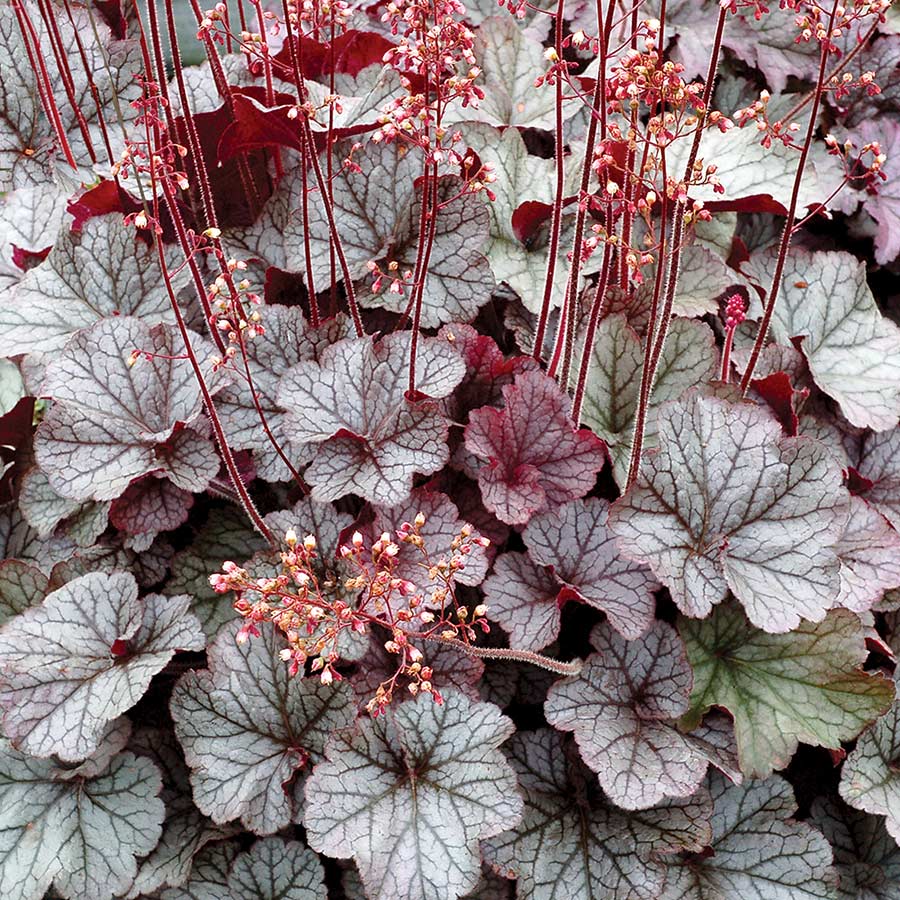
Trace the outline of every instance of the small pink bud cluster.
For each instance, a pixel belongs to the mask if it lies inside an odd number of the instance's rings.
[[[481,604],[471,610],[456,600],[455,579],[475,546],[486,547],[490,542],[465,524],[451,541],[448,554],[434,559],[421,533],[427,519],[420,513],[412,523],[404,522],[393,537],[385,531],[369,544],[359,530],[353,533],[349,542],[340,546],[334,561],[319,558],[315,536],[307,535],[301,542],[293,529],[286,532],[278,572],[257,578],[231,560],[223,564],[222,571],[209,577],[209,583],[217,593],[235,593],[234,609],[245,619],[236,638],[241,643],[258,634],[261,623],[270,622],[282,632],[288,644],[280,654],[294,676],[307,666],[327,684],[340,679],[338,639],[346,629],[365,635],[375,626],[390,633],[383,646],[388,653],[398,657],[394,675],[379,686],[366,708],[374,716],[384,711],[402,677],[410,694],[430,693],[438,703],[442,697],[433,684],[433,672],[424,662],[424,654],[416,644],[423,640],[450,640],[470,643],[476,639],[476,629],[488,632],[487,607]],[[397,572],[405,545],[421,560],[415,565],[427,574],[427,583],[419,586]]]
[[[744,297],[739,293],[733,293],[727,300],[725,306],[725,325],[728,330],[733,331],[745,320],[746,312],[746,303]]]

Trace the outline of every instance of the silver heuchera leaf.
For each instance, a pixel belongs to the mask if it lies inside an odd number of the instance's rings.
[[[67,538],[51,537],[42,539],[35,529],[31,527],[16,504],[8,503],[0,507],[0,559],[17,559],[32,563],[38,568],[47,573],[58,563],[71,558],[76,550],[74,543]]]
[[[24,275],[23,270],[16,264],[14,256],[16,248],[32,253],[39,253],[51,248],[66,214],[66,193],[62,190],[55,190],[53,186],[45,182],[38,187],[29,187],[7,193],[0,201],[0,289],[7,289],[18,283]]]
[[[258,841],[247,851],[239,855],[234,861],[228,881],[230,898],[234,900],[320,900],[325,895],[324,871],[317,855],[299,841],[287,841],[278,837],[269,837]]]
[[[45,538],[52,534],[62,522],[66,520],[65,534],[81,546],[90,548],[108,526],[109,501],[102,502],[70,500],[58,494],[50,484],[46,474],[36,466],[28,470],[22,478],[19,495],[19,509],[27,521],[37,532],[40,537]]]
[[[691,703],[693,718],[713,705],[727,709],[734,719],[741,770],[750,777],[764,776],[787,765],[800,742],[837,749],[841,741],[852,739],[870,722],[889,708],[895,690],[888,679],[861,670],[867,655],[863,630],[857,616],[845,610],[832,610],[820,624],[804,622],[790,634],[772,635],[751,626],[735,603],[719,607],[708,620],[681,619],[679,625],[695,675]]]
[[[188,770],[170,729],[164,730],[147,726],[139,728],[131,738],[129,749],[138,755],[152,760],[164,776],[161,797],[165,805],[165,816],[161,838],[153,851],[141,861],[137,875],[127,895],[129,899],[143,896],[166,886],[181,886],[188,880],[196,855],[209,843],[230,837],[237,829],[230,826],[217,826],[196,809],[192,801]]]
[[[473,703],[455,690],[447,691],[440,706],[427,694],[390,710],[384,718],[360,720],[356,730],[336,733],[326,749],[327,761],[317,766],[306,786],[307,807],[305,823],[312,848],[328,855],[356,861],[370,900],[454,900],[474,888],[480,875],[478,840],[497,834],[519,818],[522,808],[513,772],[497,748],[513,732],[513,724],[493,704]]]
[[[803,337],[802,348],[815,383],[840,404],[842,412],[852,424],[881,431],[895,427],[900,412],[900,327],[882,316],[867,283],[865,265],[847,252],[810,252],[797,249],[788,256],[772,323],[772,337],[781,344],[789,344],[792,337]],[[748,270],[768,289],[776,260],[774,252],[751,259]]]
[[[177,486],[192,492],[203,491],[218,470],[219,460],[212,443],[205,435],[201,397],[191,364],[184,356],[181,338],[174,328],[162,325],[150,327],[136,318],[105,318],[89,329],[78,333],[48,367],[42,391],[55,401],[35,436],[35,454],[53,489],[72,500],[113,500],[137,477],[159,471]],[[204,374],[214,390],[221,381],[210,372],[212,347],[196,337],[193,345],[204,366]],[[157,355],[151,360],[141,359],[130,367],[129,356],[136,349]]]
[[[832,846],[835,866],[839,879],[837,894],[838,900],[898,900],[900,896],[900,847],[886,831],[883,819],[860,812],[837,800],[819,797],[811,807],[810,822],[821,830]]]
[[[790,817],[797,809],[791,786],[780,777],[774,776],[765,781],[748,782],[742,786],[733,785],[718,773],[710,773],[709,786],[713,801],[711,853],[701,853],[670,869],[669,881],[659,900],[711,900],[715,898],[741,898],[745,900],[835,900],[837,879],[831,867],[832,853],[822,834],[805,823],[793,821]]]
[[[151,761],[124,752],[103,763],[100,771],[86,770],[86,774],[61,772],[53,760],[39,760],[23,755],[4,740],[0,742],[0,894],[7,900],[40,900],[51,885],[67,900],[107,900],[128,890],[137,870],[136,857],[148,855],[159,839],[164,809],[158,795],[162,787],[160,773]]]
[[[44,599],[49,589],[49,576],[38,568],[20,560],[10,559],[0,562],[0,627],[30,607],[35,606]]]
[[[222,900],[229,897],[229,875],[231,867],[239,852],[239,845],[236,840],[211,844],[202,849],[195,858],[188,881],[184,885],[162,891],[158,896],[160,900]]]
[[[655,603],[653,592],[658,586],[648,570],[622,557],[606,524],[609,507],[607,501],[597,498],[588,498],[567,504],[556,510],[535,516],[524,529],[523,536],[532,560],[551,569],[554,575],[561,583],[561,589],[605,613],[616,630],[627,639],[635,639],[644,634],[654,619]]]
[[[134,316],[150,324],[173,321],[174,317],[155,248],[137,237],[133,229],[123,227],[121,214],[111,214],[88,219],[78,233],[64,225],[47,259],[26,273],[0,311],[0,355],[5,356],[36,352],[46,354],[61,350],[73,333],[109,316]],[[176,292],[186,281],[187,273],[186,269],[171,280]],[[173,247],[168,250],[172,269],[177,269],[178,250]]]
[[[878,433],[867,433],[854,441],[848,441],[848,449],[849,463],[866,479],[873,483],[862,492],[861,496],[887,518],[895,529],[900,529],[900,427],[896,427],[889,431]]]
[[[613,802],[624,809],[646,809],[667,798],[691,795],[702,781],[711,758],[706,744],[680,731],[675,720],[688,711],[692,675],[682,643],[676,631],[666,623],[656,622],[644,638],[627,642],[606,623],[594,627],[590,640],[598,652],[588,657],[580,674],[557,682],[548,693],[544,708],[548,723],[561,730],[574,732],[583,761],[598,774],[600,785]]]
[[[239,623],[223,628],[208,649],[209,670],[189,672],[176,684],[170,703],[175,729],[190,769],[195,802],[199,809],[220,825],[239,817],[246,827],[260,834],[271,834],[299,819],[298,790],[287,787],[308,765],[321,759],[326,739],[333,730],[350,725],[356,713],[352,690],[343,682],[325,686],[315,678],[290,677],[278,653],[286,644],[273,627],[262,628],[260,636],[239,645],[235,640]]]
[[[317,500],[333,500],[352,492],[378,504],[394,505],[408,498],[414,473],[431,474],[446,464],[449,453],[446,443],[448,425],[434,401],[448,396],[465,375],[465,364],[448,343],[427,338],[420,341],[417,356],[417,390],[430,399],[423,401],[408,400],[405,395],[408,385],[409,333],[391,334],[376,344],[368,337],[341,341],[324,351],[319,362],[299,362],[283,376],[278,391],[278,402],[285,410],[284,433],[293,443],[319,445],[305,475]]]
[[[644,357],[644,341],[620,312],[605,318],[600,322],[592,354],[581,420],[608,444],[617,483],[624,485],[633,438],[633,428],[640,390],[641,373]],[[664,402],[678,398],[689,388],[708,381],[718,369],[718,354],[711,328],[693,319],[673,318],[662,353],[648,409],[648,418],[644,436],[645,448],[656,446],[658,407]]]
[[[349,321],[343,317],[326,322],[317,330],[308,326],[299,307],[267,305],[260,308],[265,333],[246,343],[245,359],[253,380],[256,402],[246,378],[240,378],[223,390],[217,398],[216,406],[231,447],[252,450],[258,475],[265,480],[276,482],[290,478],[289,469],[262,428],[257,402],[265,417],[265,425],[293,465],[308,461],[309,457],[291,446],[284,433],[284,412],[275,399],[280,378],[293,365],[303,360],[316,360],[326,347],[347,336]],[[244,365],[239,364],[239,371],[244,375]]]
[[[688,798],[668,802],[640,812],[625,812],[608,801],[597,788],[593,774],[585,768],[564,736],[550,729],[514,734],[507,749],[525,798],[525,812],[520,824],[483,843],[485,858],[498,871],[518,879],[518,900],[555,900],[563,896],[575,900],[595,900],[599,898],[628,898],[632,900],[654,900],[666,882],[667,858],[679,851],[699,852],[710,840],[711,801],[703,788]]]
[[[861,735],[854,750],[848,756],[843,766],[839,794],[854,808],[873,814],[886,817],[885,824],[888,832],[900,846],[900,700],[896,700],[886,714],[876,721],[873,726]]]
[[[771,632],[786,632],[797,626],[802,618],[820,621],[840,590],[840,562],[833,548],[843,531],[847,516],[847,492],[843,489],[841,470],[823,446],[806,438],[783,438],[780,425],[760,407],[692,394],[659,410],[659,449],[646,454],[639,482],[613,505],[608,526],[620,539],[620,548],[632,559],[648,563],[685,615],[703,617],[731,590],[743,604],[752,623]]]
[[[27,610],[0,629],[0,700],[5,734],[20,748],[37,756],[55,755],[64,760],[81,760],[95,751],[107,723],[133,706],[142,696],[154,675],[161,671],[178,650],[203,650],[204,642],[198,621],[188,612],[190,600],[187,596],[168,598],[154,594],[139,600],[136,582],[131,574],[119,572],[109,575],[97,572],[83,575],[50,594],[41,605]]]

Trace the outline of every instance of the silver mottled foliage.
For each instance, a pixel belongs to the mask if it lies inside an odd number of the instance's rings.
[[[448,396],[465,374],[465,364],[448,343],[426,338],[419,342],[417,357],[417,389],[431,400],[415,401],[406,398],[410,344],[408,332],[392,334],[376,344],[370,338],[346,339],[324,350],[318,362],[306,361],[293,366],[282,378],[276,400],[285,409],[284,434],[296,445],[317,445],[313,459],[305,474],[316,500],[332,500],[352,492],[379,504],[394,505],[408,498],[414,473],[431,474],[447,462],[447,422],[433,401]]]
[[[204,642],[198,621],[188,612],[188,596],[168,598],[155,594],[138,599],[138,588],[132,574],[120,572],[109,575],[97,572],[83,575],[50,594],[40,606],[30,608],[0,628],[0,700],[5,734],[20,748],[37,756],[55,755],[64,760],[81,760],[95,751],[106,724],[137,703],[155,674],[161,671],[178,650],[202,650]]]
[[[709,818],[712,810],[708,794],[702,787],[692,797],[671,801],[635,813],[616,808],[597,788],[594,776],[582,765],[570,742],[552,729],[517,733],[510,741],[508,751],[525,798],[525,811],[521,823],[484,843],[485,858],[498,871],[518,878],[518,900],[596,900],[600,898],[625,898],[643,900],[658,898],[667,878],[667,864],[678,851],[699,852],[710,840]]]
[[[514,774],[497,747],[513,732],[513,724],[492,704],[473,703],[457,691],[448,689],[440,706],[425,694],[412,703],[404,703],[376,720],[361,719],[356,730],[336,733],[326,749],[327,761],[317,766],[307,784],[306,826],[311,846],[326,855],[356,859],[369,900],[454,900],[476,887],[480,872],[478,841],[498,833],[520,818],[522,807]]]
[[[590,605],[605,612],[614,628],[627,639],[635,639],[645,633],[654,617],[655,603],[653,592],[658,586],[648,569],[623,557],[619,552],[614,537],[606,526],[609,504],[598,497],[571,502],[555,510],[535,516],[524,529],[523,536],[530,558],[540,564],[549,567],[565,588]]]
[[[322,685],[315,677],[289,677],[287,665],[277,655],[285,644],[272,625],[261,628],[261,635],[241,644],[236,643],[237,623],[223,628],[208,650],[209,669],[187,673],[177,683],[170,703],[175,729],[190,769],[195,804],[220,825],[240,817],[244,826],[260,834],[271,834],[300,819],[298,785],[290,785],[320,759],[327,738],[334,729],[348,726],[356,715],[352,690],[345,684]]]
[[[659,449],[645,455],[640,481],[612,506],[609,523],[625,555],[649,564],[681,610],[689,616],[704,617],[732,591],[742,603],[752,623],[770,632],[787,632],[804,619],[821,620],[840,589],[840,562],[832,546],[841,537],[847,516],[847,494],[841,484],[842,474],[825,447],[809,439],[782,438],[780,425],[761,407],[693,394],[664,406],[659,413]]]
[[[606,623],[596,626],[590,638],[597,652],[588,657],[580,674],[557,682],[549,691],[544,708],[547,721],[557,729],[574,732],[582,758],[599,776],[600,785],[613,803],[625,809],[646,809],[670,797],[690,796],[699,786],[714,753],[706,743],[680,731],[675,720],[688,711],[692,673],[680,638],[672,626],[656,621],[645,637],[627,642]]]
[[[109,214],[88,219],[78,233],[64,225],[47,259],[27,272],[0,309],[0,355],[7,356],[35,352],[43,354],[61,350],[73,333],[109,316],[134,316],[150,324],[175,321],[155,248],[137,237],[134,230],[123,226],[121,214]],[[186,270],[172,279],[176,292],[186,280]],[[178,250],[169,249],[169,264],[174,269],[178,262]]]
[[[42,392],[55,400],[35,436],[36,458],[56,492],[75,500],[110,500],[120,496],[133,479],[150,472],[159,471],[177,486],[192,492],[204,489],[218,470],[219,459],[206,433],[200,391],[190,362],[185,358],[181,336],[172,326],[149,326],[134,317],[108,318],[77,334],[48,367]],[[194,337],[194,345],[208,381],[214,388],[219,380],[210,371],[211,346]],[[129,366],[129,357],[135,349],[157,355]]]
[[[781,287],[772,322],[772,337],[780,343],[789,344],[791,338],[803,337],[802,348],[816,384],[839,403],[843,413],[852,424],[881,431],[895,427],[900,412],[900,327],[881,314],[867,282],[865,265],[848,252],[810,252],[795,247],[787,258]],[[775,252],[752,258],[747,269],[768,289],[775,264]]]
[[[318,857],[307,847],[298,841],[286,841],[277,837],[269,837],[258,841],[247,851],[239,855],[234,862],[229,879],[230,897],[234,900],[320,900],[324,895],[324,872]]]
[[[897,700],[886,714],[876,721],[872,727],[861,735],[854,750],[847,757],[842,770],[840,794],[851,806],[869,813],[887,817],[884,824],[890,834],[900,846],[900,700]]]
[[[68,772],[52,760],[39,760],[19,753],[6,741],[0,741],[0,895],[6,900],[40,900],[52,883],[66,900],[107,900],[128,890],[137,871],[136,858],[150,854],[159,839],[163,814],[160,773],[151,761],[125,752],[103,761],[99,771]]]
[[[838,749],[842,740],[852,739],[872,720],[889,708],[895,690],[889,679],[861,670],[867,655],[862,627],[856,615],[844,610],[831,611],[820,624],[804,622],[790,634],[772,635],[751,626],[735,603],[719,607],[710,618],[701,621],[682,619],[679,625],[695,675],[691,703],[695,717],[712,705],[726,708],[734,718],[741,770],[750,777],[764,776],[787,765],[800,742]]]
[[[746,900],[836,900],[836,877],[831,867],[832,853],[823,835],[805,823],[791,820],[797,806],[791,786],[778,776],[741,785],[732,785],[719,773],[711,773],[709,781],[713,802],[711,853],[704,853],[684,861],[681,866],[670,869],[670,879],[659,900],[721,900],[735,898]]]

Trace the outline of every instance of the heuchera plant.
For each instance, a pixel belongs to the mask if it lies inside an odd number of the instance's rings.
[[[900,23],[886,0],[500,0],[231,0],[206,9],[198,0],[1,0],[0,20],[0,896],[5,900],[555,900],[899,900],[900,884],[900,326]]]

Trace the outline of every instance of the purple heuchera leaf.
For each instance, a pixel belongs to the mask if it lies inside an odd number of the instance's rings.
[[[317,678],[291,677],[278,652],[287,645],[273,627],[262,628],[261,635],[241,644],[236,643],[237,622],[222,629],[208,650],[209,670],[189,672],[177,683],[170,702],[175,729],[191,771],[194,800],[199,809],[220,825],[239,817],[245,826],[259,834],[271,834],[300,819],[300,785],[290,786],[302,771],[322,758],[323,747],[331,731],[348,726],[356,715],[353,693],[345,683],[322,685]]]
[[[134,481],[117,500],[113,501],[110,510],[110,522],[117,528],[130,535],[147,535],[154,536],[161,531],[173,530],[184,523],[194,502],[193,494],[178,487],[167,480],[149,476]]]
[[[568,414],[569,399],[552,378],[540,372],[527,372],[517,376],[514,384],[502,388],[506,406],[501,410],[488,407],[472,412],[465,434],[466,449],[488,463],[479,470],[479,482],[486,507],[507,524],[524,525],[533,515],[565,502],[582,497],[592,488],[606,458],[603,442],[586,429],[576,430]]]
[[[173,327],[162,325],[150,327],[134,317],[108,318],[74,336],[61,354],[48,366],[42,392],[55,400],[35,436],[35,454],[52,487],[62,496],[77,500],[111,500],[119,497],[136,477],[158,471],[178,487],[192,492],[203,491],[219,468],[218,454],[207,436],[200,392],[190,362],[184,357],[181,337]],[[200,338],[192,339],[199,358],[205,360],[212,356],[212,347]],[[156,354],[152,360],[141,359],[131,367],[128,359],[135,349]],[[221,381],[210,374],[211,364],[205,364],[207,380],[214,386]]]
[[[37,756],[55,755],[64,760],[81,760],[95,751],[107,723],[133,706],[144,693],[154,675],[161,671],[178,650],[202,650],[205,643],[198,621],[188,612],[190,600],[187,596],[168,598],[154,594],[139,600],[133,575],[120,572],[110,575],[95,572],[83,575],[50,594],[41,605],[27,610],[0,629],[0,695],[5,733],[18,747]]]
[[[53,759],[36,759],[15,750],[7,740],[0,741],[0,895],[11,900],[40,900],[51,885],[67,900],[107,900],[128,890],[138,869],[136,859],[150,854],[159,839],[164,810],[159,794],[162,787],[160,773],[152,761],[127,753],[115,754],[112,747],[102,747],[95,757],[73,771],[60,767]]]
[[[708,793],[701,788],[688,798],[672,800],[638,812],[617,809],[598,789],[596,777],[582,764],[567,737],[547,728],[518,733],[510,740],[508,751],[526,801],[522,823],[483,843],[485,858],[499,872],[518,877],[517,896],[521,900],[557,900],[562,895],[573,900],[597,900],[601,898],[628,898],[632,900],[655,900],[666,881],[668,866],[676,861],[678,851],[700,852],[711,838],[709,819],[712,807]]]
[[[704,740],[681,732],[674,721],[688,711],[692,676],[683,644],[675,629],[663,622],[656,622],[644,638],[628,642],[605,623],[595,627],[590,639],[598,652],[589,656],[580,675],[557,682],[548,693],[544,711],[548,722],[559,730],[574,731],[583,760],[599,775],[601,787],[616,805],[626,809],[644,809],[666,798],[692,795],[702,781],[709,762],[718,763],[718,752]]]
[[[323,351],[319,362],[299,362],[283,376],[278,391],[278,403],[286,410],[284,432],[292,443],[319,445],[305,476],[313,488],[314,499],[329,500],[353,493],[385,506],[399,503],[408,498],[414,473],[431,474],[447,462],[447,423],[435,401],[448,396],[465,374],[464,362],[447,342],[428,338],[419,342],[417,357],[417,390],[430,399],[412,400],[406,398],[410,336],[406,332],[393,334],[376,343],[370,338],[346,339]]]
[[[522,807],[513,772],[497,748],[513,731],[512,722],[490,703],[472,703],[462,693],[448,689],[440,706],[425,694],[396,708],[392,715],[359,721],[357,729],[335,733],[326,749],[327,761],[317,766],[307,783],[305,825],[312,848],[328,855],[356,861],[370,900],[454,900],[475,887],[480,875],[478,840],[495,835],[518,820]]]
[[[841,470],[823,446],[808,438],[784,438],[779,423],[760,407],[695,394],[663,406],[659,413],[659,449],[645,455],[640,481],[612,506],[608,527],[619,537],[621,550],[632,559],[648,563],[685,615],[703,617],[732,590],[744,606],[753,624],[772,632],[785,632],[797,626],[802,618],[821,620],[840,590],[840,563],[833,546],[842,534],[847,516],[847,494],[841,484]]]

